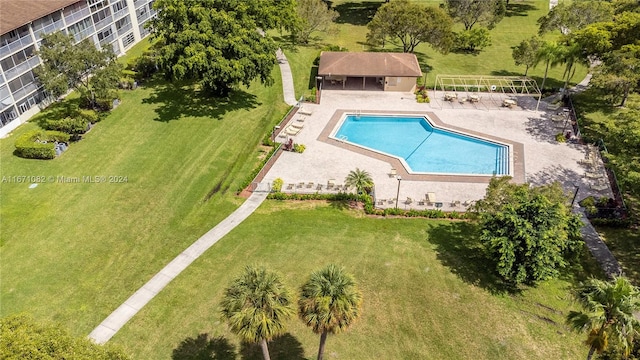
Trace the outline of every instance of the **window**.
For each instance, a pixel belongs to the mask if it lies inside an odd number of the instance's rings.
[[[127,25],[130,24],[130,20],[129,16],[127,16],[117,21],[116,22],[115,24],[118,31],[123,28]]]
[[[113,12],[115,13],[126,8],[127,7],[126,0],[121,0],[113,5],[112,8],[113,8]]]
[[[102,31],[97,34],[98,39],[101,44],[104,42],[108,42],[112,40],[113,31],[111,26],[109,26]]]
[[[132,44],[135,40],[135,38],[133,32],[130,33],[123,37],[122,41],[125,48]]]
[[[108,5],[108,1],[106,0],[88,0],[88,3],[90,6],[91,11],[94,12],[99,10],[107,6]]]
[[[19,90],[23,88],[23,87],[32,83],[36,80],[35,79],[32,72],[30,71],[9,82],[9,88],[13,94],[14,93],[15,93]]]

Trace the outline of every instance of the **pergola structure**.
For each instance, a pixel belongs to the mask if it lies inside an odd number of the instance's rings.
[[[527,77],[519,76],[496,76],[474,75],[437,75],[434,90],[453,94],[464,93],[469,97],[471,95],[488,94],[489,98],[493,100],[492,95],[501,96],[516,96],[514,97],[526,96],[537,97],[536,111],[537,111],[542,97],[541,91],[535,80]]]

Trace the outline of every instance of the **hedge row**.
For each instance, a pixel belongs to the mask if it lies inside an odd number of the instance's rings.
[[[267,199],[280,200],[315,200],[338,201],[359,201],[364,203],[364,212],[371,215],[386,216],[393,216],[416,217],[444,219],[444,218],[453,219],[468,219],[472,217],[471,213],[447,212],[437,209],[414,210],[416,209],[407,210],[394,208],[378,209],[375,208],[371,196],[365,195],[359,195],[352,193],[346,193],[342,192],[334,194],[313,193],[305,194],[289,193],[275,192],[268,195]]]
[[[37,129],[26,133],[16,139],[15,146],[16,148],[15,155],[25,158],[38,159],[52,159],[56,157],[55,146],[55,142],[68,142],[70,138],[70,135],[59,131],[46,131]]]
[[[242,192],[246,188],[247,188],[266,164],[273,155],[279,148],[280,144],[278,142],[277,146],[273,147],[265,157],[253,170],[241,184],[237,191],[238,193]]]

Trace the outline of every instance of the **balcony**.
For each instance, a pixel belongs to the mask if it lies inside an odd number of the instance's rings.
[[[3,58],[29,45],[33,44],[33,40],[29,33],[20,38],[10,43],[0,47],[0,58]]]
[[[90,11],[88,7],[80,10],[71,14],[65,15],[65,20],[67,25],[70,25],[74,23],[87,17],[90,13]]]
[[[105,37],[101,40],[99,40],[99,42],[103,47],[107,44],[114,40],[115,38],[115,34],[113,33],[112,32],[109,36]]]
[[[137,9],[143,5],[146,5],[148,2],[148,0],[135,0],[134,3],[134,8]]]
[[[78,33],[74,34],[74,35],[76,42],[79,42],[84,39],[88,37],[95,32],[95,28],[92,26]]]
[[[148,19],[150,16],[151,15],[149,11],[147,11],[141,14],[137,15],[138,22],[141,23]]]
[[[29,59],[14,67],[9,69],[4,72],[7,81],[11,80],[25,72],[37,66],[40,62],[40,58],[38,56],[34,56]]]
[[[109,14],[109,16],[101,20],[95,24],[95,29],[98,31],[102,30],[105,27],[111,24],[113,21],[112,17]]]
[[[20,89],[13,94],[14,98],[16,101],[16,103],[24,97],[28,95],[38,89],[38,87],[37,83],[33,82],[29,84]]]
[[[34,31],[34,32],[36,39],[40,39],[42,34],[48,34],[56,31],[62,29],[64,25],[62,20],[59,20],[55,22],[44,27]]]
[[[124,16],[129,13],[129,9],[128,8],[124,8],[114,13],[113,16],[114,21],[119,19],[123,17]]]
[[[121,36],[126,32],[132,28],[132,24],[130,23],[128,23],[118,29],[118,35]]]

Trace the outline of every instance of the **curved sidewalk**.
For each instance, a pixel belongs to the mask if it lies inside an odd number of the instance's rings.
[[[268,192],[253,192],[251,196],[236,210],[212,229],[205,234],[175,258],[104,320],[89,334],[89,338],[99,344],[103,344],[110,340],[123,326],[176,277],[207,250],[255,211],[267,197]]]

